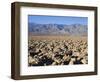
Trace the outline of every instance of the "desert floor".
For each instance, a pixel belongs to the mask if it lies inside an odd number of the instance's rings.
[[[82,37],[84,36],[44,36],[40,35],[42,36],[29,36],[28,43],[28,66],[42,66],[57,65],[73,65],[84,64],[88,64],[88,49],[87,38],[86,36]]]

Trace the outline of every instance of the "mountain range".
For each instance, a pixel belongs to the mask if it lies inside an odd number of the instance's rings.
[[[28,33],[34,35],[74,35],[83,36],[87,36],[88,32],[87,34],[88,31],[88,29],[87,25],[77,24],[73,24],[69,25],[65,24],[42,24],[32,23],[28,23]]]

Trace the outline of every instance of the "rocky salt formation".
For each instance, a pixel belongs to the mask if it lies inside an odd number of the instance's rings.
[[[88,55],[87,50],[88,52],[87,48],[88,44],[87,46],[87,41],[78,40],[74,40],[68,39],[70,40],[29,40],[28,51],[28,66],[41,66],[56,65],[67,65],[82,64],[88,64]]]

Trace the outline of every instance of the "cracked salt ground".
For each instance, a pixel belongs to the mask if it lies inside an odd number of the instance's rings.
[[[87,46],[87,41],[79,40],[72,40],[68,39],[70,40],[61,40],[63,41],[57,40],[29,40],[28,51],[28,66],[41,66],[56,65],[67,65],[82,64],[88,64],[88,55],[87,50],[88,52],[87,48],[88,44]]]

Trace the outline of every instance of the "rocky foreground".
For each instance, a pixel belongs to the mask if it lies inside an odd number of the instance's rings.
[[[82,40],[78,39],[80,40],[75,40],[69,39],[67,40],[29,40],[28,47],[28,66],[41,66],[56,65],[67,65],[82,64],[88,64],[88,55],[87,51],[88,51],[87,47],[88,47],[87,41]]]

